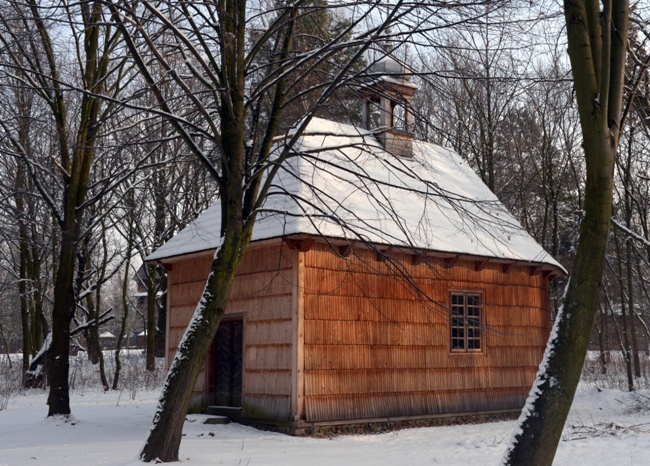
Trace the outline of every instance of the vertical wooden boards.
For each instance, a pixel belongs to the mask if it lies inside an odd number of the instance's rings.
[[[272,422],[322,422],[402,416],[513,409],[522,405],[533,381],[550,329],[549,283],[542,273],[532,274],[529,265],[503,264],[464,258],[414,260],[412,255],[390,250],[379,257],[375,251],[355,247],[349,255],[318,241],[309,249],[291,248],[279,242],[249,250],[236,277],[226,318],[243,320],[243,363],[242,416]],[[201,293],[209,269],[211,254],[174,263],[170,276],[168,323],[168,358],[173,355]],[[482,294],[480,353],[450,352],[449,299],[451,291],[473,292]],[[215,386],[210,365],[195,390],[203,393]]]
[[[289,412],[292,384],[292,357],[296,276],[294,263],[297,259],[297,254],[279,242],[275,245],[249,250],[237,274],[224,320],[240,319],[243,323],[243,357],[242,416],[271,420],[276,419],[286,420]],[[173,357],[202,292],[209,269],[212,253],[199,257],[194,256],[175,263],[170,274],[170,294],[168,314],[169,329],[167,346],[168,358]],[[218,360],[213,356],[209,360],[195,388],[195,393],[203,395],[205,402],[211,401],[211,394],[205,393],[216,385],[214,364]]]
[[[305,417],[308,422],[319,422],[386,417],[521,408],[533,380],[550,330],[548,284],[541,274],[531,275],[528,267],[512,265],[505,272],[503,265],[465,260],[455,260],[451,266],[443,261],[415,261],[406,254],[393,253],[388,260],[378,261],[375,252],[356,248],[352,254],[344,258],[322,243],[305,254],[304,333],[304,373]],[[449,292],[455,290],[479,292],[483,295],[482,349],[480,353],[451,353],[449,342]]]
[[[244,315],[244,394],[242,415],[249,418],[286,421],[289,415],[292,386],[293,308],[293,296],[296,285],[295,270],[296,252],[278,242],[277,246],[249,250],[239,271],[228,312]]]
[[[187,327],[192,317],[204,287],[211,264],[212,254],[200,257],[193,257],[186,261],[174,264],[168,272],[167,326],[166,357],[166,363],[169,367]],[[193,392],[191,409],[199,409],[203,403],[205,387],[207,385],[205,367],[199,375]]]

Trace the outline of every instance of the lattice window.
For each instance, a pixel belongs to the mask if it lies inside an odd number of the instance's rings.
[[[451,300],[450,333],[451,339],[451,351],[456,352],[480,352],[482,349],[481,328],[482,296],[480,293],[472,292],[451,292]]]

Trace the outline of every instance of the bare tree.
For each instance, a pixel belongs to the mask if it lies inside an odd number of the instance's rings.
[[[49,415],[68,415],[70,411],[68,383],[70,339],[70,325],[77,306],[75,273],[80,241],[88,235],[87,208],[98,200],[92,185],[92,172],[103,127],[112,107],[98,95],[119,96],[124,69],[113,57],[118,44],[119,32],[105,22],[102,3],[94,1],[61,5],[44,5],[32,0],[25,2],[4,1],[0,14],[0,43],[3,48],[2,65],[8,75],[22,88],[30,91],[46,110],[44,117],[52,127],[55,141],[51,148],[52,167],[41,166],[30,154],[13,127],[3,120],[4,135],[10,143],[14,155],[25,168],[59,229],[56,254],[51,337],[47,342],[50,355],[48,369],[50,392],[48,399]],[[103,187],[95,192],[101,193],[116,180],[104,179],[99,182]],[[72,93],[66,82],[82,89],[83,93]]]
[[[586,173],[584,211],[575,261],[566,292],[563,308],[557,317],[537,379],[519,421],[519,426],[503,460],[504,464],[521,465],[551,465],[579,380],[593,323],[600,305],[599,300],[605,255],[608,242],[612,211],[614,166],[621,133],[624,79],[629,21],[629,4],[627,0],[613,0],[600,3],[581,1],[564,3],[569,52],[582,131]]]
[[[20,306],[23,359],[22,363],[23,377],[27,373],[31,357],[36,355],[45,340],[49,327],[45,314],[46,292],[51,277],[47,272],[52,226],[44,204],[39,198],[36,186],[28,173],[27,167],[19,161],[10,138],[14,137],[27,154],[41,165],[52,167],[51,163],[44,157],[40,148],[51,141],[45,122],[40,118],[42,107],[36,98],[35,92],[21,85],[20,81],[13,76],[11,70],[6,68],[0,68],[0,79],[4,84],[0,90],[0,162],[3,175],[0,184],[4,201],[0,205],[3,212],[3,227],[0,232],[9,248],[2,251],[12,265],[20,299]],[[27,385],[40,385],[45,381],[42,376],[36,380],[24,378]],[[14,129],[8,133],[9,128]]]

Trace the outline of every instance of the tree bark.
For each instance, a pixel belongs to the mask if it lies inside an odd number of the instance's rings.
[[[529,466],[552,465],[555,454],[581,373],[594,320],[599,307],[602,275],[610,228],[612,211],[614,162],[618,148],[629,15],[628,0],[605,0],[603,13],[596,2],[566,0],[564,5],[570,57],[583,137],[586,172],[584,212],[573,270],[566,291],[563,308],[558,314],[533,388],[519,420],[519,426],[503,459],[503,464]]]
[[[625,244],[626,264],[627,295],[629,322],[629,333],[631,344],[631,353],[634,369],[634,377],[641,377],[641,370],[638,347],[634,303],[633,252],[631,242],[631,238],[626,238]],[[629,231],[633,231],[632,220],[633,213],[632,200],[632,192],[633,188],[631,176],[632,170],[633,153],[631,141],[628,147],[623,179],[624,189],[625,223]],[[630,141],[633,137],[633,130],[630,130]]]
[[[605,375],[607,372],[607,366],[609,358],[608,336],[607,315],[602,305],[599,308],[600,327],[598,329],[599,351],[599,360],[601,368],[601,374]]]
[[[210,273],[200,301],[173,360],[148,439],[140,455],[142,461],[149,462],[158,460],[164,462],[178,461],[183,425],[198,375],[216,334],[221,319],[225,312],[235,275],[251,237],[250,230],[236,234],[226,233],[222,247],[218,249],[212,264]]]
[[[54,290],[54,302],[52,314],[52,341],[48,363],[48,371],[50,390],[47,402],[49,407],[48,416],[59,415],[67,415],[71,414],[69,395],[69,368],[70,324],[75,304],[73,288],[75,264],[76,241],[77,237],[75,204],[71,198],[70,188],[68,187],[65,194],[66,204],[64,222],[59,253],[58,267]]]
[[[155,371],[156,329],[157,287],[157,266],[154,264],[145,265],[147,280],[147,307],[146,332],[146,371]]]
[[[39,30],[44,44],[50,49],[48,58],[52,68],[53,85],[57,90],[57,97],[52,105],[57,124],[56,129],[59,136],[60,164],[63,169],[62,183],[64,188],[60,222],[61,231],[52,315],[52,342],[49,363],[50,392],[48,397],[49,415],[70,415],[68,375],[69,365],[70,325],[75,308],[74,277],[77,243],[80,237],[90,174],[95,156],[97,140],[101,126],[100,117],[103,101],[95,96],[104,92],[108,76],[113,70],[109,70],[110,53],[114,45],[110,30],[103,21],[102,2],[93,1],[79,4],[80,14],[85,26],[82,39],[85,62],[81,64],[83,71],[83,85],[88,92],[82,95],[80,106],[79,122],[73,148],[69,150],[67,141],[68,129],[66,123],[66,103],[58,82],[55,56],[46,26],[39,22]],[[37,6],[31,0],[34,17],[39,15]]]
[[[160,296],[157,302],[158,310],[156,341],[156,349],[155,347],[156,356],[161,358],[165,356],[166,340],[166,326],[167,312],[166,314],[167,306],[167,276],[164,271],[160,271],[161,276],[160,279],[160,283],[158,287]]]
[[[164,323],[165,314],[159,302],[159,293],[164,293],[166,283],[161,274],[158,273],[158,266],[151,265],[146,268],[148,280],[147,299],[147,370],[154,371],[156,366],[155,362],[160,347],[164,347],[164,327],[161,327]],[[163,242],[163,237],[165,230],[165,185],[166,179],[160,171],[153,174],[154,218],[154,239],[153,248],[160,246]],[[158,311],[158,319],[156,319],[156,311]],[[163,338],[161,342],[161,335]]]
[[[126,244],[127,255],[122,283],[122,291],[121,295],[122,301],[122,319],[119,333],[117,337],[116,347],[114,355],[115,365],[115,370],[112,385],[112,390],[117,390],[119,386],[120,375],[121,371],[121,363],[120,354],[127,332],[127,327],[129,312],[129,306],[128,293],[129,283],[131,279],[131,261],[134,242],[134,218],[128,223],[127,246]],[[126,206],[132,218],[134,216],[135,208],[135,204],[133,198],[134,195],[131,189],[126,196]]]
[[[24,196],[26,190],[26,176],[24,167],[19,163],[16,168],[15,191],[14,199],[18,216],[19,254],[18,286],[20,306],[22,338],[22,373],[24,382],[26,374],[29,369],[30,357],[36,354],[33,335],[29,309],[28,284],[30,277],[30,253],[28,231],[26,223],[28,217],[26,203]],[[19,143],[28,148],[29,141],[28,126],[26,123],[19,131]],[[19,104],[21,116],[27,120],[29,108]],[[18,101],[22,100],[18,92]]]
[[[619,289],[621,309],[622,333],[623,354],[625,362],[628,386],[628,391],[634,391],[634,379],[632,365],[632,348],[630,344],[630,321],[628,315],[631,315],[629,303],[626,298],[622,259],[622,253],[618,236],[614,233],[614,238],[616,250],[617,262],[617,281]]]

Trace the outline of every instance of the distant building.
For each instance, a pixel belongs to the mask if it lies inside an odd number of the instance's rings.
[[[99,335],[101,348],[109,350],[115,349],[116,345],[117,337],[109,331],[104,331]]]
[[[136,291],[133,295],[138,314],[141,318],[141,322],[132,333],[129,339],[127,346],[134,348],[146,348],[146,325],[148,290],[148,280],[144,264],[137,271],[133,278],[136,285]],[[161,357],[164,356],[164,352],[166,335],[166,324],[165,326],[166,310],[163,301],[164,290],[158,289],[157,294],[158,319],[156,327],[157,331],[156,354]],[[161,276],[159,271],[156,272],[156,287],[160,289]],[[159,315],[161,310],[163,315]]]

